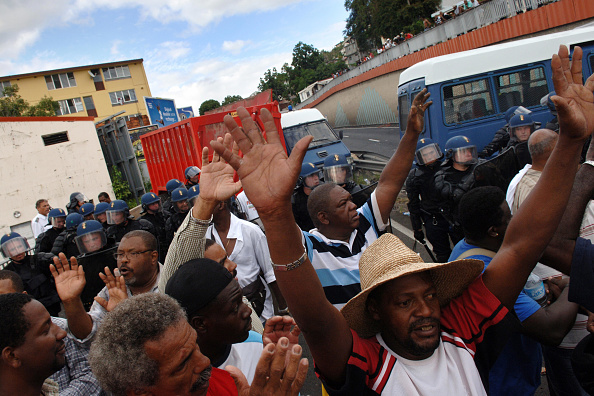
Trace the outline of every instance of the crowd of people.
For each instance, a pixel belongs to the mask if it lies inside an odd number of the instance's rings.
[[[552,60],[556,95],[551,97],[558,113],[558,131],[530,130],[527,135],[510,127],[510,141],[527,142],[532,165],[512,183],[515,192],[506,194],[496,186],[477,187],[465,179],[479,154],[464,136],[445,146],[445,166],[427,178],[424,168],[443,158],[438,145],[421,138],[425,112],[432,103],[425,89],[414,98],[402,140],[373,189],[354,183],[349,162],[337,155],[326,159],[323,170],[302,162],[312,136],[302,138],[287,157],[269,111],[259,114],[267,140],[245,108],[236,109],[241,126],[229,115],[224,118],[229,133],[212,142],[212,161],[204,148],[201,168],[186,168],[186,185],[175,179],[167,183],[167,201],[150,192],[141,197],[143,215],[135,221],[126,203],[102,194],[96,207],[82,193],[73,193],[66,209],[51,208],[46,200],[37,201],[38,213],[31,226],[42,225],[33,252],[24,237],[12,232],[0,238],[1,253],[11,261],[0,273],[0,395],[194,394],[199,395],[299,395],[309,364],[298,343],[301,332],[314,358],[316,372],[328,394],[532,394],[540,372],[541,346],[554,394],[583,394],[594,391],[594,335],[574,332],[572,352],[558,347],[578,324],[577,313],[590,314],[587,325],[594,333],[594,252],[591,241],[579,236],[585,211],[594,194],[594,146],[591,142],[580,166],[582,148],[594,130],[594,76],[582,83],[580,48],[576,47],[571,64],[567,48],[562,47]],[[416,203],[423,210],[412,222],[419,240],[423,225],[432,244],[431,225],[444,219],[450,235],[462,233],[453,250],[446,252],[433,244],[437,262],[426,263],[397,237],[385,232],[398,194],[411,179],[429,180],[439,191],[448,191],[447,217],[425,205],[422,192]],[[256,213],[262,227],[236,216],[244,202]],[[545,293],[541,278],[546,278],[550,292]],[[419,166],[410,171],[414,158]]]

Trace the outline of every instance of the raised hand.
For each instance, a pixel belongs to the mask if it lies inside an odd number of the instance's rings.
[[[553,74],[553,81],[556,95],[551,98],[558,112],[558,116],[561,134],[569,138],[584,139],[591,135],[594,128],[594,75],[590,76],[584,86],[582,83],[582,49],[579,47],[575,47],[572,61],[569,60],[569,52],[566,46],[561,45],[557,54],[553,55],[551,62],[551,66]]]
[[[281,338],[277,344],[269,344],[265,346],[257,366],[253,381],[251,387],[247,384],[247,380],[240,370],[232,366],[224,367],[230,373],[236,384],[240,396],[272,395],[277,396],[297,396],[305,380],[309,363],[307,359],[301,359],[302,349],[298,344],[289,349],[289,343],[287,338]],[[289,355],[288,359],[285,358]]]
[[[237,112],[243,126],[239,127],[231,115],[226,115],[224,121],[238,147],[243,153],[243,159],[218,141],[211,141],[211,147],[237,171],[247,195],[256,208],[261,217],[274,214],[281,210],[285,210],[290,201],[307,147],[314,137],[308,136],[303,138],[296,144],[289,158],[282,145],[271,114],[268,110],[262,109],[260,116],[265,128],[267,142],[264,138],[257,125],[252,119],[249,112],[244,107],[238,107]]]
[[[109,301],[99,297],[94,298],[106,311],[111,312],[119,303],[128,298],[127,290],[124,279],[119,273],[119,270],[116,268],[113,275],[108,267],[104,267],[105,274],[101,273],[99,275],[106,285],[109,296]]]
[[[278,343],[281,337],[286,337],[289,341],[291,347],[299,342],[299,336],[301,332],[294,319],[290,316],[274,316],[266,321],[262,338],[265,346],[271,343]]]
[[[86,284],[85,274],[81,264],[79,266],[75,257],[71,257],[70,262],[69,262],[64,253],[59,253],[59,256],[53,258],[54,265],[50,264],[50,271],[53,277],[54,277],[56,289],[60,298],[64,302],[79,299]]]
[[[208,157],[209,153],[208,147],[204,147],[202,154],[202,165],[200,181],[200,196],[207,201],[224,201],[228,199],[233,195],[240,191],[241,187],[241,182],[234,182],[233,178],[234,174],[233,168],[228,164],[223,161],[216,152],[213,156],[213,161],[209,163]],[[219,138],[217,142],[232,151],[233,139],[226,136],[226,140]]]
[[[426,110],[433,102],[431,101],[427,101],[431,94],[427,92],[427,88],[423,88],[415,97],[412,104],[409,114],[407,122],[407,130],[419,134],[423,131],[424,123],[424,114]]]

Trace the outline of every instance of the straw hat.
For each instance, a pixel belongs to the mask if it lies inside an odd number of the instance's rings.
[[[380,330],[377,323],[366,310],[366,303],[369,293],[377,287],[389,281],[403,276],[421,272],[428,270],[437,290],[437,297],[441,306],[445,305],[453,298],[458,296],[467,288],[470,283],[480,275],[484,267],[484,263],[480,260],[470,259],[457,260],[447,263],[424,263],[418,254],[406,247],[400,239],[391,234],[384,234],[367,248],[361,257],[359,264],[362,291],[348,302],[341,311],[350,327],[362,337],[367,338],[377,334]]]

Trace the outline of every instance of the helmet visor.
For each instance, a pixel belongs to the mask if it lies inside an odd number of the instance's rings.
[[[435,143],[433,143],[423,147],[416,152],[416,160],[419,165],[426,165],[435,161],[441,158],[443,154],[442,153],[440,147]]]
[[[338,185],[342,185],[353,181],[352,167],[349,165],[337,165],[339,166],[324,167],[324,177],[326,182],[332,182]]]
[[[194,167],[189,168],[186,173],[187,178],[190,179],[194,177],[200,173],[200,169],[196,166],[192,166]]]
[[[57,229],[63,229],[65,226],[65,217],[55,217],[50,219],[51,226]]]
[[[320,181],[322,173],[321,171],[317,171],[303,178],[304,185],[309,188],[312,189],[320,184]]]
[[[510,133],[511,137],[516,139],[521,142],[524,142],[528,140],[530,136],[534,129],[532,125],[528,124],[530,125],[524,125],[511,128]]]
[[[4,257],[9,258],[14,257],[26,252],[30,249],[29,245],[26,239],[20,236],[8,240],[4,242],[1,246],[2,254],[3,252]]]
[[[178,201],[174,202],[174,208],[176,212],[181,213],[187,213],[189,210],[191,206],[190,202],[186,199],[185,199]]]
[[[107,216],[107,223],[110,225],[115,225],[123,223],[125,220],[125,212],[121,211],[110,210],[106,212]]]
[[[88,233],[75,237],[75,241],[77,246],[79,250],[82,254],[91,253],[99,250],[107,244],[107,240],[104,230],[99,230],[97,231]]]
[[[476,164],[478,160],[477,150],[476,146],[468,146],[454,149],[454,154],[453,156],[454,162],[464,165],[469,165]]]

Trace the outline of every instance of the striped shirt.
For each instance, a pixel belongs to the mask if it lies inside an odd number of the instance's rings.
[[[303,241],[306,247],[309,259],[317,273],[327,298],[339,310],[349,300],[361,291],[359,269],[359,260],[365,249],[379,237],[379,233],[385,229],[387,225],[382,220],[375,193],[374,191],[371,196],[365,204],[357,210],[360,216],[359,225],[351,234],[348,243],[343,241],[329,239],[316,229],[312,229],[308,232],[303,231]]]

